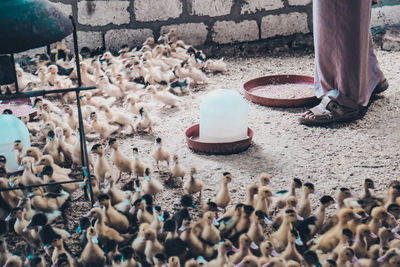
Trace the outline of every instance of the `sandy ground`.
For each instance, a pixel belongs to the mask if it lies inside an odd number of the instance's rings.
[[[158,122],[154,129],[154,135],[135,135],[120,141],[122,152],[127,155],[131,155],[131,147],[135,146],[139,148],[141,159],[153,164],[155,170],[155,163],[151,156],[155,137],[163,138],[165,147],[173,154],[177,154],[181,162],[189,171],[190,167],[196,167],[200,177],[204,182],[203,200],[207,200],[216,194],[222,172],[229,171],[237,178],[235,184],[230,184],[233,205],[246,198],[246,189],[249,184],[258,182],[258,175],[262,172],[267,172],[272,175],[274,183],[273,189],[277,191],[288,188],[291,180],[296,177],[305,182],[312,182],[322,194],[333,195],[338,187],[347,186],[359,194],[364,178],[371,178],[375,180],[380,193],[384,190],[391,180],[398,179],[400,159],[399,155],[400,127],[398,115],[400,108],[400,53],[378,51],[377,55],[383,70],[390,84],[389,90],[372,105],[363,119],[352,123],[332,125],[328,127],[305,127],[297,123],[297,115],[306,109],[284,109],[264,107],[249,102],[249,126],[254,130],[255,134],[251,147],[241,154],[226,156],[212,156],[193,153],[186,145],[184,130],[199,122],[199,108],[202,98],[208,91],[219,88],[230,88],[243,93],[242,84],[247,80],[265,75],[282,74],[298,74],[313,75],[313,55],[245,58],[235,58],[227,59],[229,70],[225,75],[211,75],[206,89],[195,93],[193,98],[183,97],[187,107],[155,111],[153,115]],[[74,200],[67,212],[68,230],[73,233],[77,226],[79,217],[88,211],[89,207],[80,190],[74,194]],[[180,197],[183,192],[178,182],[176,186],[166,186],[164,192],[157,197],[156,203],[172,212],[179,208]],[[68,241],[75,254],[78,234],[73,234],[73,239]],[[201,209],[199,204],[191,213],[197,217]],[[13,233],[7,238],[10,243],[17,241]],[[160,180],[165,180],[166,174],[161,172]],[[167,172],[167,167],[163,165],[162,170]],[[312,195],[313,200],[318,199]]]

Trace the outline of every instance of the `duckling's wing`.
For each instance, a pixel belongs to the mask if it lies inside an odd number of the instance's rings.
[[[325,233],[338,223],[338,219],[337,215],[333,215],[335,216],[330,217],[324,224],[319,232],[320,234],[324,234]]]

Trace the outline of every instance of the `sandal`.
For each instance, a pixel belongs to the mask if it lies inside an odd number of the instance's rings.
[[[359,118],[360,113],[358,109],[354,109],[343,106],[339,104],[328,96],[324,96],[320,104],[310,109],[303,113],[299,119],[300,124],[309,125],[323,125],[335,122],[347,122],[352,121]]]
[[[386,78],[380,82],[379,83],[375,88],[372,94],[374,95],[382,93],[388,89],[389,88],[389,84]]]

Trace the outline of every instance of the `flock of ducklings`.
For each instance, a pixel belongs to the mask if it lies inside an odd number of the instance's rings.
[[[356,197],[349,188],[340,188],[335,199],[327,195],[320,197],[320,202],[315,212],[309,194],[318,194],[313,185],[294,178],[288,190],[274,192],[270,175],[262,173],[257,184],[250,185],[247,190],[247,199],[241,203],[232,203],[229,185],[234,180],[231,172],[221,174],[221,185],[213,198],[203,201],[201,196],[204,184],[196,168],[186,169],[180,162],[178,156],[170,153],[159,137],[154,139],[153,164],[147,163],[139,153],[139,148],[132,148],[128,157],[120,149],[115,134],[125,130],[129,134],[141,131],[152,131],[153,122],[150,115],[158,103],[172,107],[181,105],[182,101],[177,95],[190,94],[191,86],[207,82],[203,70],[225,72],[226,66],[222,60],[205,60],[203,53],[179,41],[173,28],[168,34],[155,41],[150,37],[139,50],[123,48],[117,57],[108,52],[90,57],[82,53],[81,69],[83,86],[98,86],[98,90],[81,92],[82,112],[86,133],[92,134],[89,159],[93,172],[90,181],[87,176],[81,184],[73,181],[81,162],[80,146],[77,135],[78,124],[76,115],[70,105],[75,99],[74,93],[62,94],[63,105],[62,110],[49,100],[41,98],[33,99],[33,105],[38,108],[37,122],[32,122],[27,116],[22,119],[41,148],[33,146],[25,150],[20,140],[13,142],[22,174],[9,178],[6,157],[0,156],[0,188],[5,189],[18,186],[28,186],[56,182],[71,182],[67,184],[0,192],[0,266],[172,266],[275,266],[400,266],[400,246],[398,220],[400,216],[400,182],[392,182],[383,198],[373,194],[374,184],[369,178],[364,181],[364,195]],[[22,90],[35,90],[36,86],[46,89],[71,87],[76,76],[72,60],[68,61],[66,46],[59,42],[55,51],[56,64],[52,64],[40,57],[36,59],[38,77],[17,68],[18,80]],[[66,210],[74,192],[91,189],[95,205],[81,218],[77,231],[80,236],[78,255],[71,252],[65,242],[71,238],[71,233],[56,226],[55,222]],[[183,190],[180,209],[170,215],[171,207],[156,205],[158,195],[169,182],[177,182]],[[5,237],[11,230],[27,243],[25,251],[9,251]],[[121,100],[129,106],[129,111],[139,117],[135,123],[126,110],[112,106]],[[153,172],[154,168],[169,174],[164,181]],[[336,212],[331,216],[326,215],[328,207],[336,204]],[[194,213],[203,215],[196,221]],[[112,149],[108,159],[106,149]],[[67,71],[68,76],[59,75]],[[120,188],[123,182],[125,191]]]

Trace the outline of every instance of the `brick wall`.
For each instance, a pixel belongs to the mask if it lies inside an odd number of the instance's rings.
[[[50,0],[61,10],[68,15],[72,14],[78,21],[78,38],[80,47],[87,46],[92,48],[103,46],[116,51],[122,44],[142,44],[146,37],[152,36],[157,39],[160,35],[172,27],[176,27],[180,38],[189,43],[205,49],[212,49],[217,51],[223,48],[230,50],[231,55],[250,48],[259,47],[255,53],[276,47],[276,40],[281,40],[280,44],[289,43],[289,49],[301,44],[308,46],[312,45],[312,0],[88,0]],[[379,6],[373,9],[372,27],[400,23],[400,5],[389,5],[387,6]],[[68,47],[72,47],[72,40],[70,36],[67,40]]]

